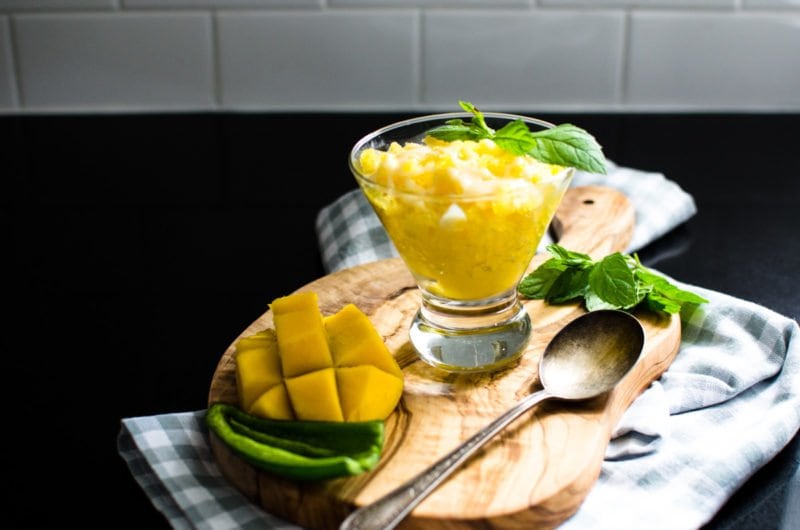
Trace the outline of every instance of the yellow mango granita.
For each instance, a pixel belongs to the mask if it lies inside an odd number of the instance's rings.
[[[245,412],[270,419],[292,419],[314,421],[359,421],[382,420],[389,416],[398,403],[403,391],[403,373],[380,335],[366,315],[355,304],[347,304],[337,313],[323,317],[318,309],[318,295],[313,292],[303,292],[275,299],[271,305],[275,327],[239,339],[235,345],[236,379],[240,405]]]
[[[444,141],[428,136],[421,142],[391,143],[386,150],[367,148],[358,155],[359,170],[365,177],[359,183],[401,256],[420,285],[432,294],[453,300],[481,300],[515,288],[530,262],[543,235],[571,180],[563,178],[565,172],[573,169],[541,162],[529,155],[516,155],[500,147],[492,139]]]

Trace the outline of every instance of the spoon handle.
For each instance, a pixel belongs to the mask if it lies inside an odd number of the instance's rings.
[[[543,389],[527,396],[423,472],[409,480],[373,503],[360,508],[351,513],[340,525],[339,530],[390,530],[396,527],[414,508],[467,459],[515,419],[538,403],[552,396]]]

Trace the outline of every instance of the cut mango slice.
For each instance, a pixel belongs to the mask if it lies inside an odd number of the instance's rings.
[[[318,295],[313,292],[304,292],[276,299],[271,305],[282,365],[282,370],[285,377],[292,377],[333,366],[322,318],[318,306]]]
[[[329,368],[312,372],[293,378],[288,378],[285,382],[296,417],[300,420],[331,421],[343,421],[342,411],[340,406],[334,368]]]
[[[238,395],[241,406],[244,411],[249,411],[253,403],[265,392],[274,386],[282,383],[282,375],[277,342],[274,330],[268,329],[248,337],[241,338],[236,344],[235,358],[236,362],[236,379]]]
[[[349,367],[363,365],[372,365],[402,380],[402,371],[380,335],[366,315],[353,304],[347,304],[339,312],[324,319],[324,324],[329,336],[329,343],[335,366],[340,367]]]
[[[250,408],[246,412],[257,416],[279,420],[294,420],[295,418],[287,390],[283,383],[283,381],[272,387],[257,398]]]
[[[337,386],[345,421],[369,421],[387,418],[399,401],[403,391],[403,380],[374,366],[365,365],[350,367],[341,367],[336,369]]]

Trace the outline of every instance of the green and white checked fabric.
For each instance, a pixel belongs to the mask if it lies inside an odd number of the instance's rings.
[[[122,420],[122,429],[118,437],[118,451],[126,461],[133,475],[155,506],[176,529],[237,529],[248,530],[297,528],[269,515],[246,499],[225,480],[215,463],[208,441],[208,431],[204,425],[205,410]]]
[[[681,315],[683,330],[680,350],[670,368],[642,394],[624,414],[612,437],[598,480],[576,514],[561,526],[565,530],[695,529],[703,525],[750,476],[782,450],[800,428],[800,328],[796,321],[755,304],[671,279],[677,285],[698,292],[711,302],[687,309]],[[264,512],[228,484],[218,469],[209,448],[203,410],[123,419],[117,445],[133,476],[175,529],[296,529],[300,528]],[[662,175],[611,165],[607,176],[577,172],[572,186],[599,184],[619,189],[635,203],[637,222],[629,252],[637,250],[697,213],[692,197]],[[328,272],[396,255],[378,220],[356,189],[321,210],[317,219],[319,242]]]
[[[606,175],[576,171],[571,186],[604,185],[621,191],[634,203],[636,222],[632,240],[627,251],[632,252],[640,249],[690,218],[697,212],[693,198],[674,182],[667,179],[662,173],[649,172],[618,166],[608,160]],[[398,255],[376,215],[359,189],[353,189],[319,211],[316,221],[316,228],[323,264],[328,273],[352,266]],[[552,240],[547,233],[540,244],[539,251],[543,250]]]

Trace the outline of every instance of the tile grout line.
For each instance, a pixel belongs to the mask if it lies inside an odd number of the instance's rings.
[[[425,55],[424,51],[425,17],[424,9],[418,9],[418,17],[417,32],[418,32],[416,40],[417,46],[417,55],[416,53],[417,65],[416,71],[417,73],[417,81],[416,100],[415,105],[420,105],[425,101],[424,97],[426,90],[425,91],[424,67]]]
[[[629,93],[629,81],[631,46],[631,25],[632,13],[630,9],[626,9],[623,13],[622,42],[621,45],[621,62],[618,82],[619,84],[619,94],[618,105],[623,106],[627,104]]]
[[[7,16],[8,26],[9,55],[11,63],[10,70],[14,78],[11,84],[13,90],[12,99],[12,107],[20,110],[24,110],[24,97],[22,89],[22,82],[19,55],[19,49],[16,26],[16,15],[11,15]]]
[[[212,84],[213,98],[216,109],[223,108],[223,87],[222,79],[220,50],[219,41],[219,30],[218,9],[210,9],[211,39],[211,48]]]

